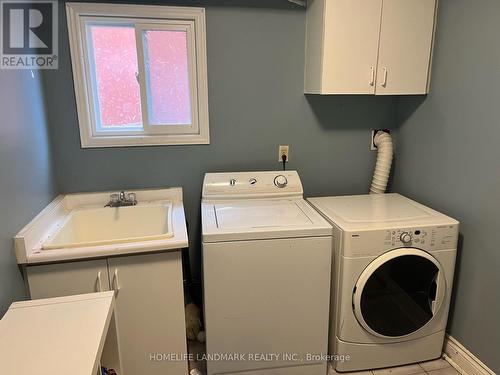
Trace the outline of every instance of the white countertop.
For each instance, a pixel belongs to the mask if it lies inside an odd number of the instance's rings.
[[[114,297],[113,292],[103,292],[65,297],[44,299],[13,303],[5,315],[0,321],[0,374],[17,374],[50,375],[67,373],[74,375],[94,375],[99,364],[107,333],[114,310]]]
[[[19,264],[34,264],[56,262],[71,260],[84,259],[163,251],[173,251],[188,247],[188,239],[184,209],[182,198],[182,188],[168,188],[164,189],[138,190],[126,191],[136,193],[138,202],[152,202],[160,200],[168,200],[172,202],[172,217],[173,237],[164,239],[136,242],[121,243],[73,248],[67,248],[46,250],[42,249],[43,244],[54,231],[55,223],[62,222],[72,209],[89,205],[98,205],[103,206],[108,202],[111,192],[84,193],[64,195],[59,196],[51,203],[24,228],[14,237],[15,243],[16,257]]]

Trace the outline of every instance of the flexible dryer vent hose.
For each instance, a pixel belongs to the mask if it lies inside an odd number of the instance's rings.
[[[377,148],[378,152],[376,164],[372,182],[370,190],[370,194],[384,194],[386,190],[390,174],[393,156],[393,145],[391,136],[389,133],[382,131],[378,131],[374,138],[374,143]]]

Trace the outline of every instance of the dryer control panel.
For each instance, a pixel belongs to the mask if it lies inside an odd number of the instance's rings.
[[[266,171],[262,172],[239,172],[217,173],[207,173],[204,178],[202,198],[215,200],[224,199],[274,198],[287,197],[297,197],[302,198],[303,194],[302,184],[299,176],[296,171]]]
[[[397,228],[383,230],[350,232],[346,232],[344,242],[344,256],[375,256],[396,248],[409,247],[418,248],[429,252],[443,250],[456,249],[458,240],[458,224],[447,225]]]
[[[388,230],[384,233],[386,233],[384,244],[394,246],[401,246],[416,247],[423,246],[436,247],[444,246],[447,248],[453,247],[456,243],[454,232],[447,231],[451,226],[437,226],[439,227],[421,228],[408,228]]]

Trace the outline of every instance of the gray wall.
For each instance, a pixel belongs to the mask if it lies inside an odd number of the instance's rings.
[[[53,183],[50,152],[45,119],[43,98],[41,88],[39,73],[34,71],[35,78],[32,78],[30,71],[14,71],[0,70],[0,112],[2,116],[0,127],[0,318],[12,301],[25,298],[25,294],[21,274],[16,263],[13,246],[13,236],[39,212],[53,197],[55,192]]]
[[[61,21],[60,56],[60,70],[45,73],[45,87],[56,165],[58,187],[64,192],[167,186],[182,186],[185,192],[184,201],[190,228],[192,266],[194,276],[199,278],[199,210],[203,173],[219,171],[271,170],[281,168],[277,161],[279,144],[291,145],[289,169],[299,169],[307,195],[362,193],[368,192],[375,155],[369,148],[370,128],[393,127],[395,118],[394,98],[359,96],[305,97],[303,93],[305,14],[304,10],[283,0],[261,1],[237,1],[180,2],[186,4],[207,4],[207,40],[211,145],[205,146],[172,146],[100,149],[81,149],[72,81],[68,42],[65,20]]]
[[[500,50],[499,46],[500,24],[500,5],[499,1],[440,0],[437,38],[434,58],[432,88],[425,102],[420,98],[400,99],[399,114],[402,125],[398,130],[397,165],[394,189],[446,213],[461,221],[461,238],[452,311],[449,327],[450,333],[496,372],[500,374],[500,322],[500,248],[497,236],[500,229],[500,128],[498,111],[500,103]]]

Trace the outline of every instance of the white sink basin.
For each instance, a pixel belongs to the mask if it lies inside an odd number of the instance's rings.
[[[172,206],[171,202],[159,204],[148,204],[133,206],[112,208],[110,207],[88,208],[73,209],[56,232],[42,246],[43,250],[92,246],[164,239],[169,238],[173,236],[171,220]]]
[[[175,251],[188,247],[187,231],[183,205],[181,188],[165,188],[126,191],[135,194],[138,204],[134,206],[115,207],[104,207],[109,201],[111,192],[78,193],[58,196],[14,237],[16,257],[19,264],[30,264],[54,262],[156,252]]]

